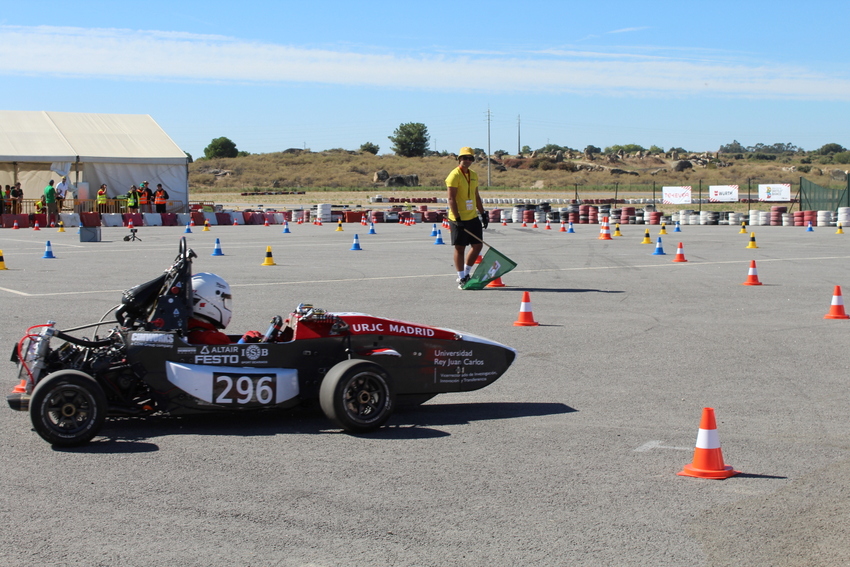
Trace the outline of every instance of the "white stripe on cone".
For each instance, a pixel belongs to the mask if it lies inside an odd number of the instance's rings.
[[[844,304],[842,295],[833,295],[831,305],[835,306],[839,305],[843,306]]]
[[[720,449],[719,435],[716,429],[711,430],[699,429],[696,444],[696,448],[701,449]]]

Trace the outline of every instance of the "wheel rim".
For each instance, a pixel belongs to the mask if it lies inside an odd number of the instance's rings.
[[[347,382],[343,392],[343,405],[346,413],[351,419],[361,423],[369,423],[381,418],[387,405],[388,395],[388,389],[385,379],[379,374],[372,372],[360,372],[355,375]]]
[[[66,385],[51,392],[42,405],[41,413],[45,424],[63,435],[72,435],[86,429],[94,416],[95,401],[91,394],[81,387],[74,385]]]

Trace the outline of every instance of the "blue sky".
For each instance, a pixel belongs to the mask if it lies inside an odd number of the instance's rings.
[[[382,153],[391,152],[388,138],[401,123],[422,122],[428,127],[433,149],[455,151],[466,145],[487,149],[488,109],[490,114],[490,149],[517,152],[518,143],[535,148],[551,143],[576,148],[630,143],[712,151],[736,139],[744,145],[792,143],[810,151],[832,141],[850,147],[850,3],[818,1],[609,2],[407,2],[172,1],[121,2],[84,0],[77,2],[8,2],[0,12],[0,109],[150,114],[184,150],[199,158],[213,137],[227,136],[243,151],[262,153],[305,147],[317,151],[333,148],[357,149],[364,141],[379,144]]]

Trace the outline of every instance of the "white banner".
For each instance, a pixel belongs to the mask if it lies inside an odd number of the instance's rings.
[[[759,184],[758,188],[759,196],[759,201],[775,201],[786,202],[791,201],[791,184]]]
[[[665,204],[692,204],[691,193],[692,186],[679,186],[675,187],[671,186],[672,187],[662,187],[662,202]]]
[[[716,186],[709,186],[709,202],[738,202],[738,193],[739,185],[718,185]]]

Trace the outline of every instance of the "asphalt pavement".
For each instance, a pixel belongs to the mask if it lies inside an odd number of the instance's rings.
[[[684,226],[661,237],[665,255],[654,255],[659,226],[624,225],[621,237],[599,241],[599,225],[575,225],[575,233],[492,224],[484,239],[519,264],[498,290],[458,291],[449,245],[435,245],[431,225],[378,224],[373,236],[360,224],[290,225],[290,235],[279,226],[216,226],[186,234],[183,227],[139,227],[140,241],[123,241],[127,229],[103,228],[103,242],[81,243],[75,229],[0,230],[0,247],[7,270],[0,272],[0,342],[8,352],[29,326],[55,320],[60,329],[97,321],[121,300],[121,291],[158,276],[175,258],[181,236],[198,254],[193,270],[220,274],[233,286],[235,315],[228,331],[264,330],[273,314],[287,315],[301,301],[332,311],[353,311],[466,331],[510,345],[519,351],[517,361],[497,383],[476,392],[438,396],[422,406],[397,412],[380,432],[356,437],[340,432],[316,409],[234,416],[110,420],[90,445],[70,450],[53,449],[33,431],[27,414],[0,407],[0,565],[172,566],[245,565],[290,567],[652,565],[656,566],[843,565],[850,563],[850,424],[847,417],[850,320],[826,320],[837,284],[850,293],[850,234],[837,235],[834,228],[753,227],[758,248],[746,248],[751,236],[729,226]],[[691,462],[703,407],[714,407],[724,462],[742,473],[722,481],[677,476]],[[536,327],[515,327],[523,291],[529,291]],[[1,387],[8,392],[16,383],[14,365],[7,361]],[[743,286],[754,259],[762,286]],[[261,266],[270,245],[276,266]],[[673,262],[679,242],[687,262]],[[43,258],[48,239],[55,259]],[[224,256],[212,256],[216,237]],[[653,244],[640,244],[648,227]],[[356,233],[362,250],[350,250]]]

